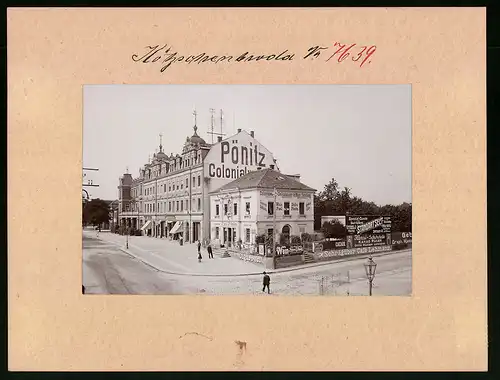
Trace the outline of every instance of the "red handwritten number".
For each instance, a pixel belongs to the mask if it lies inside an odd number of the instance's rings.
[[[339,49],[334,52],[327,60],[328,61],[341,51],[345,46],[345,44],[341,44],[337,42],[332,46],[337,47],[335,46],[340,46]]]
[[[357,54],[357,58],[355,60],[354,56],[352,59],[354,62],[357,62],[361,57],[364,52],[367,48],[367,46],[363,46],[361,51]]]
[[[376,46],[371,46],[366,52],[366,58],[364,59],[360,65],[361,68],[365,62],[374,54],[376,50]],[[369,64],[372,61],[368,61]]]
[[[352,44],[346,49],[344,51],[341,55],[338,60],[339,63],[345,60],[350,55],[349,50],[355,46],[357,44]]]

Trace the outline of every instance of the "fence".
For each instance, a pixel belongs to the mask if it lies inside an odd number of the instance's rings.
[[[336,273],[331,275],[325,276],[321,276],[318,280],[318,287],[319,295],[350,295],[350,271],[342,273]]]

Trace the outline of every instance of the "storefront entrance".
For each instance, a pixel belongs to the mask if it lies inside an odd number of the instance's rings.
[[[285,225],[282,229],[282,236],[283,234],[285,244],[290,244],[290,237],[291,229],[289,225]]]
[[[236,230],[233,228],[231,228],[227,227],[229,228],[224,228],[224,242],[230,247],[233,245],[236,237]]]

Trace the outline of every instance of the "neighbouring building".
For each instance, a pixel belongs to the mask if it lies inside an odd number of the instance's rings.
[[[210,194],[211,216],[210,221],[211,235],[216,244],[224,243],[231,245],[241,240],[244,247],[255,243],[256,236],[261,234],[274,235],[276,239],[279,233],[283,234],[288,239],[293,235],[299,236],[303,233],[314,233],[314,194],[316,190],[300,182],[300,175],[285,175],[271,168],[263,169],[259,168],[223,186]]]
[[[197,127],[195,123],[193,136],[187,137],[181,152],[177,154],[166,154],[163,150],[160,134],[159,151],[141,168],[136,179],[127,171],[119,180],[118,219],[121,226],[141,230],[142,234],[154,237],[176,239],[182,238],[187,242],[212,239],[210,224],[210,193],[246,174],[259,168],[276,168],[276,161],[271,152],[256,140],[253,131],[249,133],[240,129],[236,134],[225,139],[219,137],[216,143],[209,144],[197,134]]]

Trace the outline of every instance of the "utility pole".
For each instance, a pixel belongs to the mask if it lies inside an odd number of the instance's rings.
[[[273,269],[275,265],[276,255],[275,243],[276,231],[276,222],[277,202],[277,191],[275,186],[273,189],[274,204],[273,205],[273,232],[272,246],[273,262]]]

